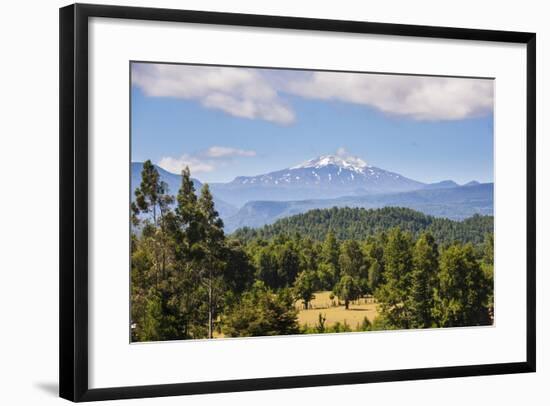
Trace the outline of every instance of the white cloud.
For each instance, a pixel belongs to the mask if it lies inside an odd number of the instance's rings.
[[[194,154],[184,154],[179,157],[171,157],[167,156],[162,158],[158,163],[159,166],[170,172],[179,174],[187,165],[192,173],[203,173],[212,172],[237,157],[252,157],[256,156],[256,151],[240,149],[231,147],[219,146],[212,146],[207,149]]]
[[[204,154],[206,156],[212,158],[220,158],[241,157],[251,157],[256,156],[256,152],[252,150],[246,150],[229,147],[219,146],[213,146],[208,148]]]
[[[286,86],[286,91],[305,98],[325,100],[335,100],[357,104],[371,106],[385,113],[405,116],[418,120],[456,120],[484,115],[492,111],[493,107],[493,81],[484,79],[471,79],[393,75],[357,74],[330,72],[314,72],[292,80]]]
[[[285,125],[295,122],[295,113],[283,98],[285,93],[304,98],[322,100],[334,100],[373,107],[387,114],[402,116],[417,120],[457,120],[484,115],[493,111],[493,81],[485,79],[472,79],[395,75],[330,72],[283,71],[241,68],[159,64],[134,64],[132,74],[132,84],[142,89],[145,94],[152,97],[170,97],[198,101],[203,107],[219,110],[236,117],[263,120]]]
[[[336,155],[343,157],[347,156],[348,154],[347,150],[343,147],[339,147],[336,152]]]
[[[293,112],[280,97],[275,89],[258,70],[241,68],[215,67],[159,64],[134,64],[132,74],[132,83],[140,88],[146,95],[156,97],[169,97],[198,100],[204,107],[221,110],[233,116],[251,119],[260,119],[285,125],[293,122],[295,118]]]
[[[157,163],[160,167],[168,171],[173,173],[180,174],[183,169],[188,166],[192,174],[211,172],[217,168],[213,164],[196,157],[192,155],[187,154],[183,154],[182,156],[176,158],[172,157],[164,157]]]

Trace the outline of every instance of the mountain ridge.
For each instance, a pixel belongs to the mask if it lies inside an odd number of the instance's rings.
[[[316,208],[347,207],[377,208],[386,206],[411,208],[427,214],[454,219],[462,219],[476,213],[492,214],[493,196],[493,183],[481,184],[475,180],[461,185],[450,179],[432,183],[420,182],[395,173],[368,164],[362,159],[348,155],[344,156],[338,155],[323,155],[284,169],[253,176],[238,176],[228,183],[209,183],[217,210],[225,224],[226,231],[231,232],[237,228],[245,226],[258,227],[272,223],[280,218],[302,213]],[[170,194],[176,195],[181,182],[181,176],[155,165],[161,177],[168,185]],[[132,162],[131,167],[131,177],[132,199],[135,188],[139,185],[142,166],[142,162]],[[199,180],[192,178],[197,194],[204,183]]]
[[[226,230],[230,232],[242,227],[260,227],[286,217],[303,213],[315,209],[324,209],[334,207],[368,208],[399,207],[410,208],[435,217],[444,217],[454,220],[461,220],[476,214],[493,215],[493,183],[487,183],[473,186],[458,186],[453,188],[431,189],[423,189],[407,192],[387,194],[356,196],[346,196],[333,199],[312,199],[280,202],[276,201],[252,201],[242,206],[235,215],[225,219]]]

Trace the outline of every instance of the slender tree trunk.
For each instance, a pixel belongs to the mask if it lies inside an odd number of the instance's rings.
[[[348,310],[349,308],[349,300],[345,300],[345,309]]]
[[[213,316],[212,295],[212,283],[211,270],[209,273],[208,298],[209,309],[208,320],[208,338],[213,338]]]

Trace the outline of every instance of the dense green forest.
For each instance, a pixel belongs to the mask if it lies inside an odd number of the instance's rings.
[[[433,235],[438,244],[456,242],[479,244],[484,241],[485,235],[493,232],[493,216],[486,216],[476,215],[462,221],[455,221],[444,218],[433,217],[408,208],[388,207],[377,209],[351,208],[340,208],[334,207],[330,209],[319,209],[311,210],[305,213],[281,219],[270,225],[264,226],[258,229],[242,228],[235,231],[232,236],[246,242],[257,238],[270,239],[281,234],[292,235],[297,233],[311,238],[318,241],[324,240],[329,232],[335,233],[336,238],[341,240],[354,239],[363,240],[372,235],[397,227],[417,237],[424,232],[428,232]]]
[[[182,172],[182,182],[174,197],[149,160],[143,166],[140,186],[136,189],[132,208],[131,279],[131,320],[132,341],[160,341],[165,340],[335,332],[353,330],[344,323],[327,328],[321,315],[316,326],[302,326],[298,324],[296,301],[301,301],[306,309],[317,291],[331,291],[347,309],[352,301],[368,296],[377,300],[381,314],[371,323],[367,318],[355,330],[397,329],[483,325],[492,324],[493,302],[493,249],[492,218],[476,216],[463,222],[436,219],[408,209],[382,209],[378,210],[344,209],[317,210],[283,220],[259,230],[241,230],[230,236],[224,235],[223,224],[216,211],[208,184],[196,193],[188,168]]]

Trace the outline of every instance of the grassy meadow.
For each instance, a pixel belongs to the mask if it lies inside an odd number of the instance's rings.
[[[295,305],[298,312],[298,322],[303,329],[307,326],[314,326],[319,322],[319,314],[326,318],[325,323],[327,327],[333,327],[336,323],[347,324],[356,331],[363,322],[365,317],[372,323],[378,315],[378,305],[373,297],[367,297],[359,298],[351,302],[346,310],[344,303],[334,296],[331,291],[314,292],[314,297],[311,301],[306,310],[302,301],[297,301]]]

